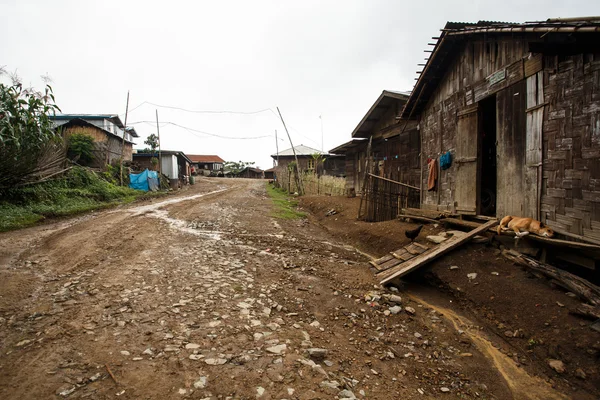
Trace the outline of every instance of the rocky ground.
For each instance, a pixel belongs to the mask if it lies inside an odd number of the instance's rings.
[[[414,292],[378,286],[367,264],[368,258],[341,235],[333,235],[312,219],[280,220],[271,217],[273,204],[266,194],[264,181],[225,179],[200,179],[197,185],[172,197],[0,235],[0,399],[82,398],[165,399],[435,399],[439,398],[536,399],[594,398],[588,391],[551,381],[519,366],[512,356],[498,350],[479,325],[447,304],[443,307]],[[361,250],[375,253],[381,250],[375,246]]]

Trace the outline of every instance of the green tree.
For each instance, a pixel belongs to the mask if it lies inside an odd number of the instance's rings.
[[[154,155],[156,152],[156,150],[159,146],[159,142],[157,134],[151,133],[144,142],[148,147],[149,145],[149,150],[147,147],[146,151],[150,150],[152,155],[153,155],[150,161],[154,167],[155,169],[158,164],[158,160]]]
[[[67,156],[69,159],[82,165],[88,165],[93,160],[94,156],[93,152],[94,150],[94,141],[92,137],[86,134],[80,133],[72,133],[68,138],[68,145]]]
[[[230,171],[235,174],[237,174],[243,170],[247,167],[255,165],[255,162],[249,162],[239,161],[237,162],[229,161],[224,163],[224,169]]]
[[[0,83],[0,191],[16,184],[29,180],[43,172],[44,166],[39,165],[40,158],[62,143],[62,136],[54,129],[50,116],[60,110],[56,104],[51,86],[47,85],[42,93],[30,88],[24,88],[17,75],[13,73],[11,84]],[[4,70],[0,68],[0,75],[4,75]]]

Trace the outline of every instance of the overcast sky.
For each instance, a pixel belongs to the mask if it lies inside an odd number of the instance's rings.
[[[295,143],[321,149],[321,114],[323,125],[325,151],[350,139],[351,132],[383,90],[411,91],[419,64],[424,62],[426,46],[447,21],[476,21],[481,19],[520,22],[559,17],[600,15],[597,1],[449,1],[445,0],[425,1],[255,1],[55,1],[0,0],[0,65],[11,71],[17,70],[25,84],[42,87],[41,74],[52,76],[56,100],[64,113],[125,113],[127,90],[131,92],[128,125],[134,126],[140,135],[136,147],[143,148],[145,136],[157,131],[153,122],[158,108],[163,149],[180,150],[190,154],[216,154],[229,161],[254,161],[262,168],[272,167],[270,155],[275,153],[275,129],[278,133],[280,151],[291,147],[282,125],[275,113],[280,108]],[[214,111],[219,113],[195,113],[155,106],[147,103],[200,111]]]

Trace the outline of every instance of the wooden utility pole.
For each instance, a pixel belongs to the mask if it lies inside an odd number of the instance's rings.
[[[275,165],[279,166],[279,158],[278,141],[277,130],[275,130],[276,146],[276,160],[277,164]]]
[[[288,130],[281,113],[278,107],[277,106],[277,110],[279,114],[281,120],[284,127],[292,148],[295,159],[296,165],[296,174],[298,178],[298,191],[299,195],[303,195],[303,187],[301,175],[299,171],[299,164],[294,145],[293,144]]]
[[[123,186],[123,162],[124,154],[125,142],[125,138],[127,131],[127,122],[128,112],[129,96],[129,92],[128,90],[127,96],[126,109],[124,126],[123,133],[122,144],[120,160],[120,185]]]
[[[324,139],[323,128],[323,124],[322,115],[319,116],[320,120],[321,127],[322,141],[322,152],[324,152]]]
[[[161,151],[161,147],[160,132],[159,125],[158,112],[156,108],[156,114],[157,134],[158,139],[159,155],[158,161],[159,169],[159,183],[161,178],[162,172]],[[160,184],[159,187],[160,189]]]

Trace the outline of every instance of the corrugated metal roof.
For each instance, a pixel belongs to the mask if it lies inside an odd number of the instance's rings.
[[[431,95],[444,75],[445,70],[454,58],[463,41],[470,35],[493,33],[528,34],[538,34],[542,35],[562,33],[568,34],[581,33],[595,33],[600,32],[600,17],[590,17],[560,18],[534,22],[516,23],[489,21],[479,21],[475,23],[451,22],[447,23],[434,47],[431,55],[420,74],[416,84],[401,114],[403,118],[411,118],[413,114],[417,115],[427,103]]]
[[[193,161],[191,162],[198,163],[222,163],[226,162],[223,159],[216,155],[188,155],[189,159]]]
[[[352,137],[367,137],[372,135],[372,129],[379,120],[385,113],[391,104],[395,102],[402,102],[401,107],[409,98],[411,92],[404,92],[387,90],[383,90],[381,94],[365,115],[351,134]]]
[[[77,118],[71,118],[65,123],[61,125],[55,127],[56,129],[65,127],[70,126],[86,126],[95,128],[111,136],[115,137],[119,139],[123,139],[123,137],[118,135],[117,134],[86,121],[85,119]],[[132,144],[137,144],[132,141],[125,139],[125,142]]]
[[[297,156],[304,156],[316,154],[328,154],[321,151],[301,144],[298,146],[294,146],[295,151]],[[271,155],[272,158],[276,158],[278,156],[294,156],[294,151],[290,148],[285,150],[281,151],[277,154]]]
[[[52,120],[70,120],[74,119],[91,120],[108,120],[114,124],[121,129],[125,129],[125,127],[119,116],[116,114],[56,114],[48,117]],[[133,137],[139,137],[139,136],[133,127],[128,127],[127,132]]]
[[[330,154],[344,154],[350,149],[362,144],[367,143],[367,140],[364,138],[361,138],[357,139],[353,139],[330,150]]]

